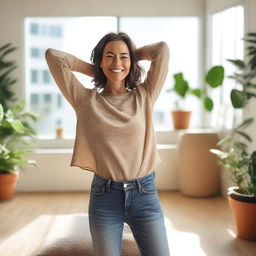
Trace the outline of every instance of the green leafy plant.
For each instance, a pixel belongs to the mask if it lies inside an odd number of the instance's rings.
[[[35,161],[26,159],[26,155],[31,151],[32,141],[33,138],[36,133],[32,127],[30,122],[37,121],[38,116],[31,112],[25,110],[25,102],[23,101],[14,102],[14,94],[10,88],[17,80],[10,77],[11,70],[12,72],[16,66],[15,61],[5,61],[4,58],[7,54],[15,50],[16,48],[11,46],[11,44],[7,44],[0,48],[0,173],[9,173],[17,171],[25,166],[36,166]]]
[[[0,103],[0,117],[1,115],[0,124],[0,173],[8,173],[17,171],[25,166],[36,166],[35,161],[26,159],[26,156],[31,150],[32,143],[31,140],[36,133],[30,125],[28,120],[30,119],[34,121],[38,118],[36,115],[30,112],[24,110],[25,105],[24,100],[12,106],[12,107],[5,112],[4,112],[2,105]]]
[[[214,154],[218,155],[220,164],[228,170],[230,171],[232,179],[238,188],[239,192],[246,195],[256,196],[256,150],[248,154],[248,145],[253,141],[249,135],[245,130],[254,122],[254,118],[248,118],[240,124],[235,126],[231,129],[230,134],[221,139],[218,144],[222,147],[222,150],[213,149],[209,150]],[[253,81],[256,76],[256,33],[247,33],[248,37],[243,39],[250,45],[246,47],[247,51],[246,60],[233,60],[229,59],[228,61],[234,64],[239,69],[234,74],[228,77],[236,80],[235,81],[241,86],[241,89],[233,89],[230,94],[231,103],[235,110],[240,109],[244,109],[252,98],[256,97],[255,88],[256,90],[256,85]]]
[[[245,48],[247,52],[245,60],[237,59],[229,59],[227,60],[235,66],[237,70],[234,74],[228,77],[235,80],[241,87],[240,89],[233,89],[230,96],[232,104],[234,108],[244,108],[247,104],[251,98],[256,97],[256,93],[255,91],[256,87],[256,83],[254,82],[256,75],[256,33],[246,33],[247,37],[243,39],[249,45]]]
[[[252,195],[256,196],[256,150],[249,154],[247,150],[248,144],[252,142],[251,137],[244,131],[254,120],[253,118],[249,118],[236,127],[232,129],[231,133],[218,142],[218,145],[223,147],[223,151],[216,149],[211,149],[210,151],[215,154],[219,156],[219,163],[228,170],[230,171],[233,182],[238,186],[240,193],[248,195]]]
[[[193,95],[202,100],[205,110],[211,112],[214,106],[214,102],[213,101],[210,97],[210,90],[217,87],[221,86],[223,82],[224,78],[224,70],[223,66],[213,66],[207,73],[204,80],[205,80],[206,86],[205,85],[203,89],[194,89],[190,88],[188,81],[184,79],[183,73],[181,72],[173,75],[175,83],[174,82],[174,87],[171,89],[167,90],[167,92],[173,92],[178,96],[178,100],[176,100],[175,104],[178,109],[182,109],[182,105],[184,105],[184,101],[187,96],[189,95]]]

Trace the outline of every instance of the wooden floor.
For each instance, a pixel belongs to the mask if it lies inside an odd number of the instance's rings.
[[[219,197],[204,199],[199,199],[184,197],[177,192],[159,192],[162,208],[166,218],[166,226],[170,248],[171,256],[256,256],[256,242],[251,242],[235,238],[235,230],[232,216],[228,205],[226,199]],[[71,192],[66,193],[18,193],[13,200],[0,203],[0,256],[29,256],[42,245],[43,240],[49,230],[54,216],[58,214],[79,213],[88,213],[88,207],[89,193],[85,192]]]

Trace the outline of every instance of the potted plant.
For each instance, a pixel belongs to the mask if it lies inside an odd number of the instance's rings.
[[[252,240],[256,240],[256,164],[256,151],[248,153],[246,142],[251,142],[251,137],[243,130],[253,122],[253,118],[245,120],[243,123],[232,129],[231,133],[220,141],[217,145],[222,146],[223,150],[213,149],[209,150],[220,158],[219,163],[225,168],[230,171],[232,180],[235,185],[228,188],[228,197],[230,205],[236,220],[237,233],[237,237]]]
[[[33,113],[29,112],[25,110],[25,102],[21,101],[10,104],[14,99],[14,94],[10,91],[9,87],[17,81],[10,78],[9,75],[11,71],[15,68],[15,62],[11,61],[7,62],[3,60],[6,55],[16,49],[9,44],[8,44],[0,48],[0,93],[1,91],[0,104],[0,200],[7,200],[13,197],[16,182],[19,176],[17,172],[25,166],[35,166],[35,161],[26,159],[25,157],[30,150],[32,144],[31,140],[36,133],[29,122],[37,120],[37,116]]]
[[[209,91],[210,89],[218,87],[222,85],[224,78],[224,68],[221,66],[214,66],[208,71],[205,77],[206,86],[202,89],[192,89],[189,85],[187,80],[185,80],[182,72],[173,75],[175,83],[174,84],[174,88],[167,90],[167,92],[174,92],[178,98],[175,102],[176,110],[171,111],[172,116],[175,129],[185,129],[189,127],[190,118],[191,114],[191,111],[184,111],[185,100],[188,95],[193,95],[202,100],[205,111],[211,112],[214,106],[213,100],[209,97],[210,92]]]
[[[220,164],[230,172],[232,180],[235,186],[228,187],[228,199],[234,216],[236,221],[237,237],[250,240],[256,240],[256,156],[256,151],[248,152],[248,145],[253,141],[246,130],[253,122],[254,118],[248,118],[238,125],[235,125],[236,122],[234,118],[233,127],[231,130],[230,134],[221,139],[218,144],[222,146],[222,150],[211,149],[211,152],[219,156]],[[240,85],[242,89],[233,89],[230,95],[232,106],[236,109],[244,109],[249,102],[251,98],[256,97],[255,88],[256,90],[256,85],[253,81],[256,76],[256,33],[247,33],[248,38],[243,39],[250,44],[246,48],[248,52],[246,57],[246,61],[240,60],[227,60],[240,69],[229,78],[235,79]]]

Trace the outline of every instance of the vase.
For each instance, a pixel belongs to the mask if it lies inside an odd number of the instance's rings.
[[[189,126],[191,114],[191,111],[173,111],[171,112],[173,123],[173,125],[175,129],[187,129]]]
[[[0,176],[0,200],[9,200],[13,198],[15,191],[17,181],[19,177],[19,173],[17,172],[13,173],[1,173]]]

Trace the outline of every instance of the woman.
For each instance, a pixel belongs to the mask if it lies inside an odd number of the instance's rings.
[[[91,58],[92,64],[87,63],[68,53],[52,49],[46,50],[46,59],[50,70],[60,90],[75,110],[77,118],[76,136],[71,166],[76,166],[94,173],[90,191],[89,220],[94,252],[98,256],[116,256],[120,255],[124,221],[129,225],[142,255],[151,256],[169,256],[169,251],[163,215],[155,182],[155,169],[161,160],[156,149],[156,143],[152,117],[153,106],[161,90],[168,71],[169,49],[165,42],[154,43],[137,49],[127,34],[123,33],[109,33],[101,39],[92,52]],[[95,85],[93,89],[86,88],[77,80],[72,71],[79,72],[91,77]],[[145,80],[141,83],[142,68],[138,64],[138,60],[150,60],[151,64]]]

